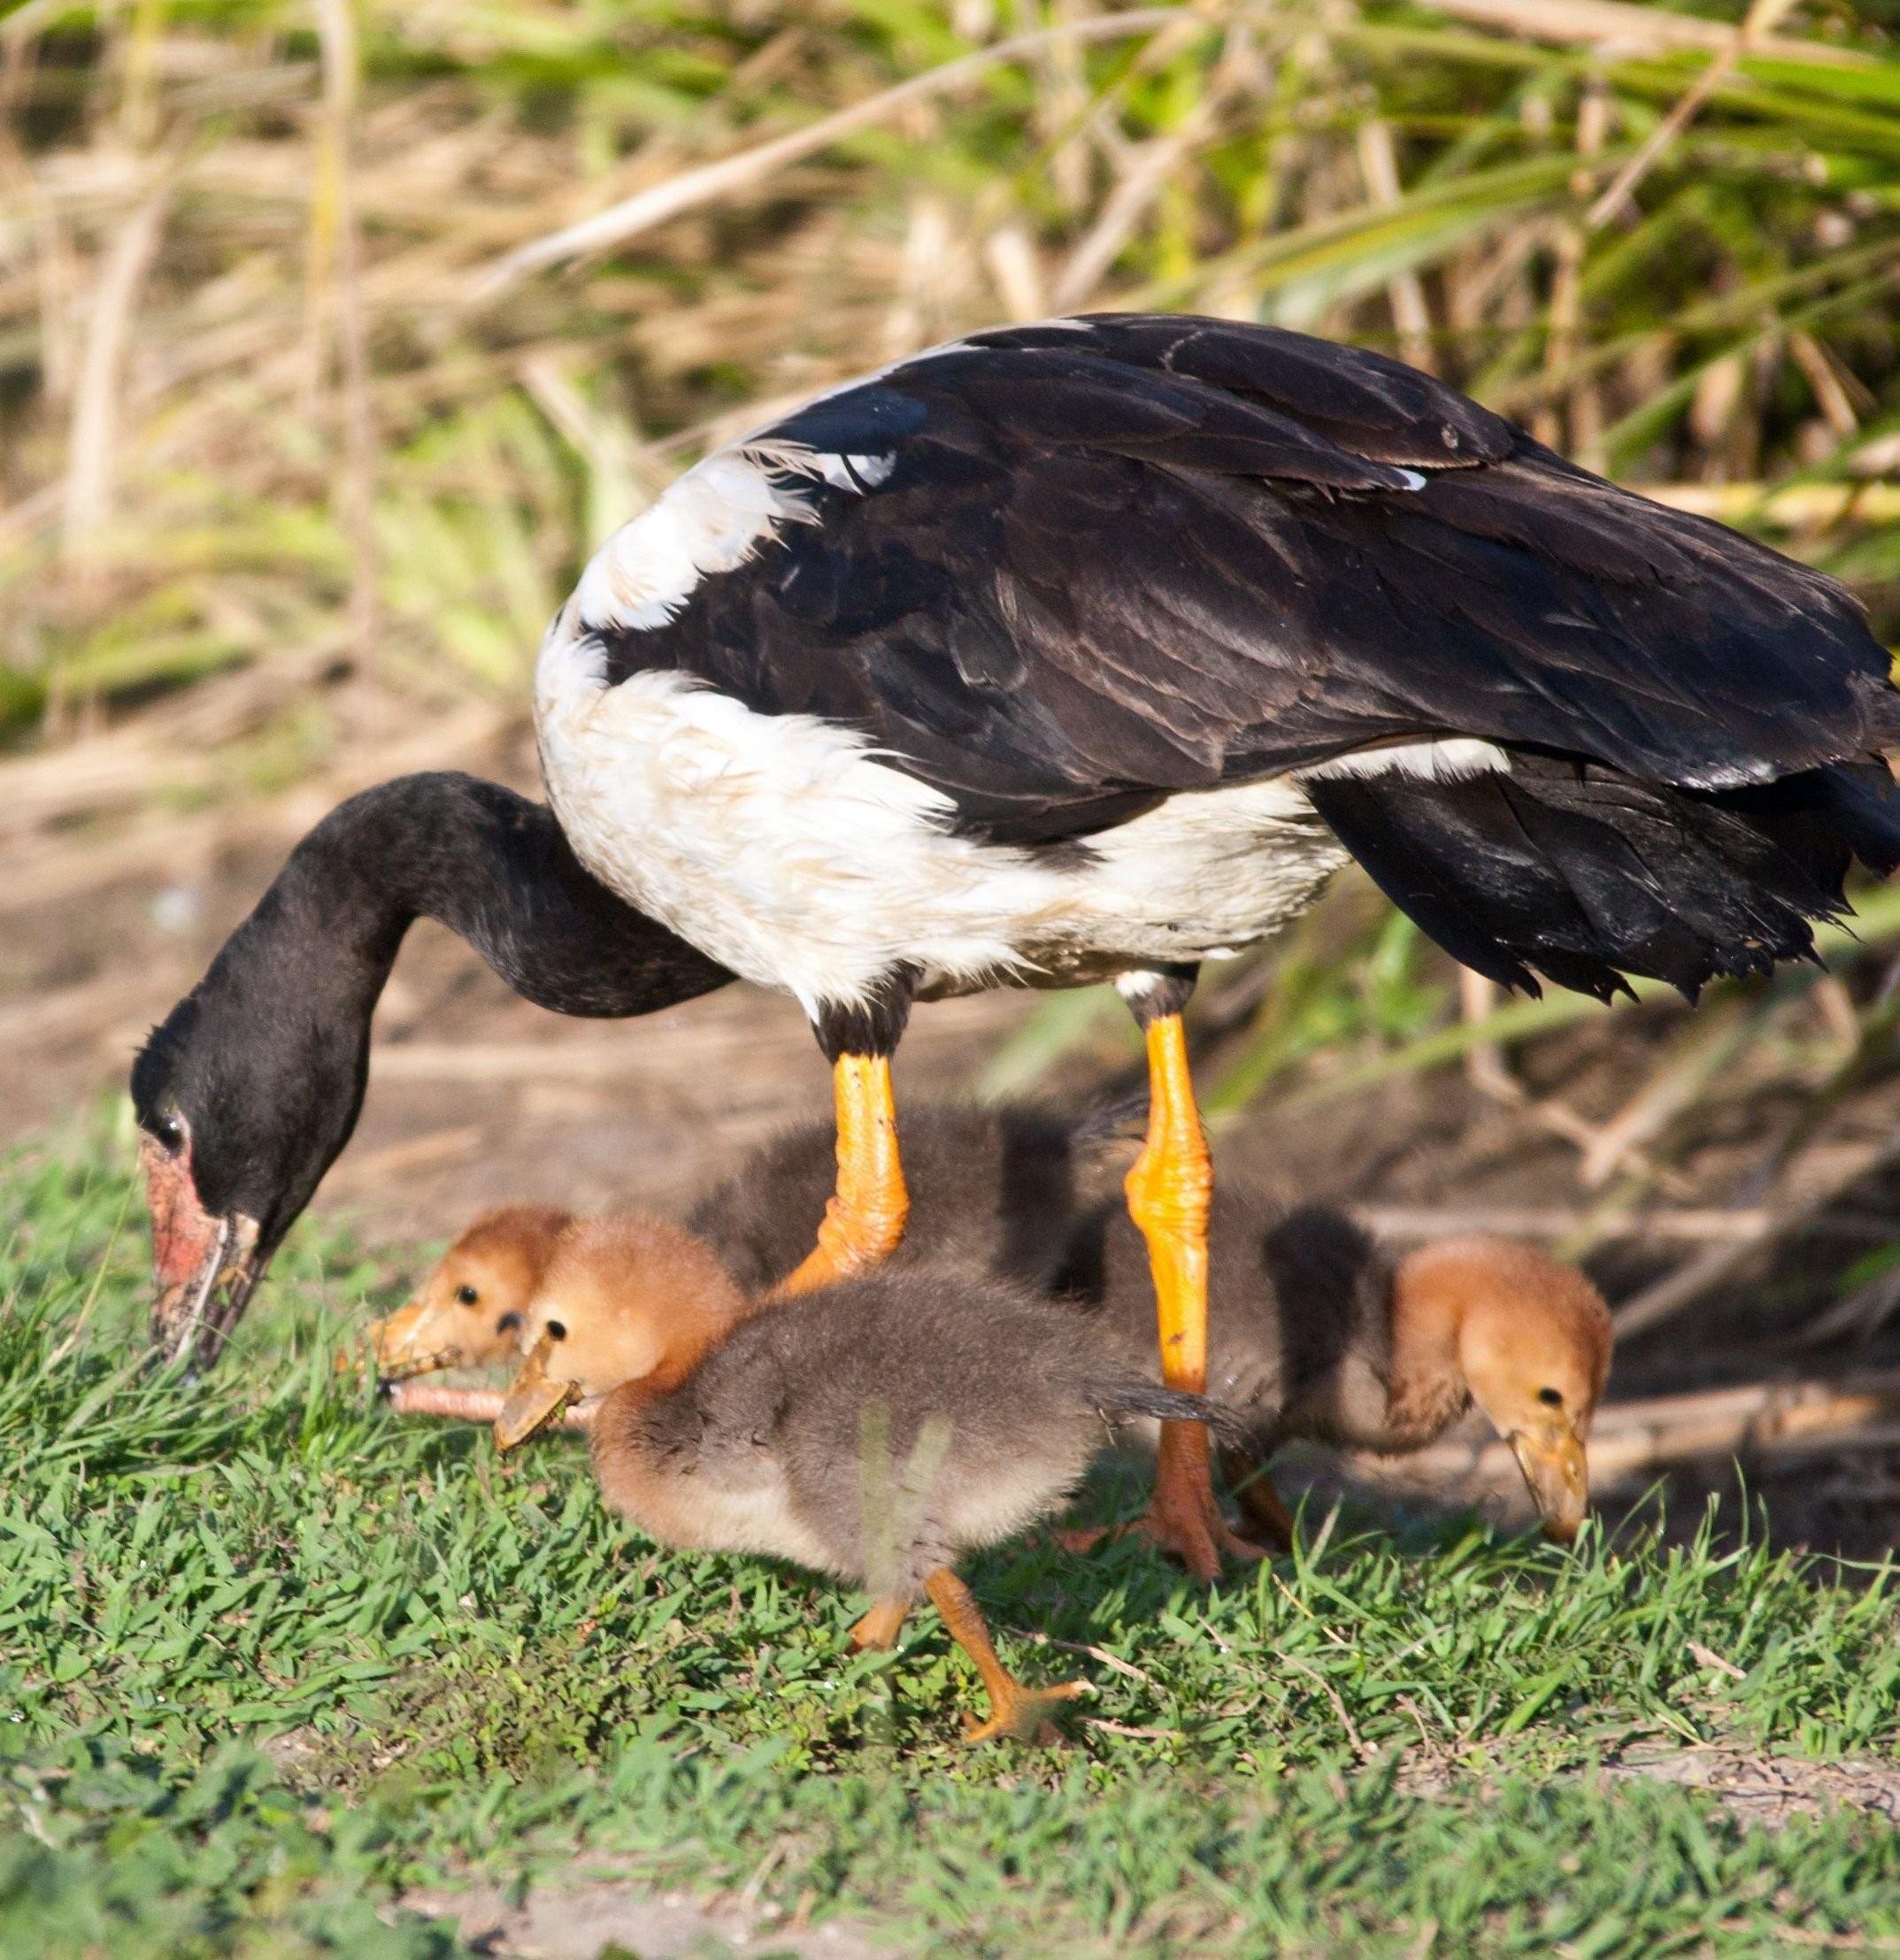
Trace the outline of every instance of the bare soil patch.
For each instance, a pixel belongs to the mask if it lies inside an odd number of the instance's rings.
[[[1599,1774],[1612,1782],[1639,1778],[1682,1785],[1708,1794],[1744,1822],[1776,1827],[1839,1804],[1900,1824],[1900,1763],[1850,1759],[1825,1762],[1765,1755],[1719,1747],[1687,1749],[1668,1743],[1635,1743],[1602,1765]]]
[[[577,1879],[535,1886],[518,1903],[492,1886],[459,1892],[410,1892],[398,1901],[401,1910],[453,1920],[462,1938],[478,1952],[508,1960],[588,1960],[615,1947],[642,1960],[719,1960],[742,1953],[757,1960],[869,1960],[898,1950],[844,1921],[833,1919],[816,1926],[783,1923],[783,1915],[735,1900],[697,1900],[678,1892],[659,1893],[623,1879]]]

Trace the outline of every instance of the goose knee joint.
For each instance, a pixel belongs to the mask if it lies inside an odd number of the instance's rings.
[[[907,1196],[901,1188],[894,1194],[885,1191],[873,1199],[842,1203],[835,1196],[829,1201],[818,1234],[819,1245],[839,1274],[872,1267],[896,1251],[904,1236],[909,1210]]]
[[[1206,1230],[1212,1209],[1212,1172],[1204,1149],[1192,1154],[1151,1157],[1146,1151],[1126,1179],[1125,1190],[1131,1215],[1147,1234],[1203,1236]]]

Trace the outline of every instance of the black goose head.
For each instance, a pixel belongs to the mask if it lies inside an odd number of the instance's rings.
[[[430,916],[463,936],[519,994],[553,1011],[596,1018],[642,1016],[722,986],[731,974],[601,887],[579,865],[550,811],[499,785],[455,772],[427,772],[388,781],[339,805],[299,843],[253,912],[232,934],[203,979],[156,1029],[135,1062],[131,1082],[152,1218],[155,1292],[151,1328],[158,1357],[205,1366],[219,1355],[265,1264],[350,1138],[364,1101],[373,1012],[408,925]]]
[[[350,947],[326,970],[305,964],[312,949],[269,927],[269,897],[225,947],[207,975],[156,1028],[135,1063],[131,1084],[153,1228],[153,1343],[159,1357],[207,1364],[219,1351],[269,1258],[350,1137],[361,1106],[366,1073],[371,1015],[389,964]]]

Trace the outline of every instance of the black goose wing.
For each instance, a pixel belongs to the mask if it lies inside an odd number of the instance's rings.
[[[1460,734],[1583,757],[1643,780],[1698,789],[1729,788],[1873,751],[1900,726],[1886,659],[1853,600],[1835,582],[1719,526],[1653,504],[1573,467],[1498,417],[1400,362],[1278,329],[1175,316],[1103,316],[976,335],[819,401],[752,438],[747,452],[801,480],[811,521],[781,524],[740,567],[706,576],[663,625],[600,631],[612,680],[650,667],[687,671],[765,712],[808,712],[855,727],[953,800],[962,826],[998,839],[1086,834],[1167,793],[1272,774],[1381,742]]]

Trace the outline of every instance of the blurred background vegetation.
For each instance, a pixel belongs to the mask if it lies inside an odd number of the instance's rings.
[[[1859,581],[1878,603],[1900,563],[1896,275],[1900,261],[1900,61],[1879,6],[1758,4],[1755,53],[1737,50],[1734,0],[1683,12],[1596,0],[1253,0],[1112,11],[1085,0],[675,4],[673,0],[134,0],[91,8],[27,0],[0,23],[0,432],[6,726],[16,742],[66,742],[242,673],[240,702],[142,788],[202,792],[233,771],[268,780],[321,757],[351,714],[331,693],[347,678],[406,718],[481,696],[514,707],[539,634],[590,546],[707,444],[804,393],[974,325],[1093,307],[1162,307],[1263,319],[1381,346],[1445,375],[1588,463],[1755,527]]]
[[[348,788],[407,767],[470,765],[530,781],[524,680],[542,629],[591,547],[705,448],[848,374],[981,324],[1102,306],[1197,310],[1273,321],[1382,347],[1441,373],[1593,466],[1750,529],[1850,580],[1888,634],[1900,631],[1900,5],[1829,0],[1220,0],[1113,9],[1086,0],[25,0],[0,19],[0,826],[6,1032],[37,1057],[74,1031],[157,1013],[149,917],[196,916],[179,866],[295,832]],[[1396,1203],[1507,1198],[1575,1251],[1641,1239],[1673,1313],[1894,1161],[1893,965],[1900,901],[1872,893],[1858,933],[1830,935],[1836,969],[1724,990],[1696,1019],[1647,997],[1614,1016],[1568,996],[1501,1006],[1352,881],[1281,945],[1204,988],[1200,1025],[1214,1111],[1348,1109],[1355,1149],[1323,1157],[1341,1188]],[[992,1088],[1127,1061],[1123,1018],[1083,995],[1050,1000],[982,1047]],[[1900,1302],[1900,1252],[1864,1225],[1819,1308],[1865,1332]],[[141,924],[105,932],[119,892],[136,894]]]

